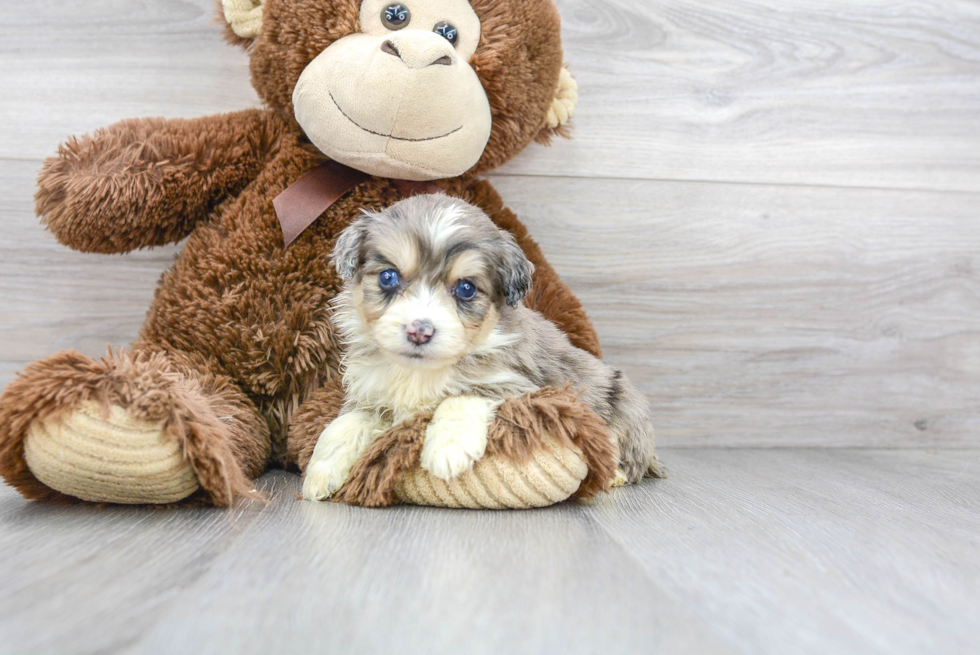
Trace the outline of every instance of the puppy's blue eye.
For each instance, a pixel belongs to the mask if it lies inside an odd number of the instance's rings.
[[[457,298],[464,301],[472,300],[475,297],[477,290],[476,286],[471,282],[467,280],[460,280],[456,285],[454,292]]]
[[[388,269],[381,272],[379,276],[379,285],[384,290],[391,290],[399,285],[400,279],[398,272],[393,269]]]

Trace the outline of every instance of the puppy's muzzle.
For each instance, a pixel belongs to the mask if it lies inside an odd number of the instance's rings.
[[[416,320],[406,327],[406,334],[409,341],[417,345],[421,345],[430,341],[435,332],[435,328],[431,321],[425,320]]]

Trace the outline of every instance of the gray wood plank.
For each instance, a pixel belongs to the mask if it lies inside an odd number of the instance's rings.
[[[405,507],[372,510],[297,501],[299,477],[274,471],[259,482],[272,501],[231,511],[53,508],[26,502],[0,486],[0,631],[4,652],[129,653],[206,652],[457,652],[871,653],[972,652],[980,648],[975,628],[980,606],[980,451],[776,449],[665,449],[672,478],[618,490],[587,505],[568,504],[529,512],[477,512]]]
[[[97,255],[74,252],[62,246],[40,226],[33,211],[34,176],[40,165],[40,161],[0,161],[0,385],[6,385],[25,364],[66,348],[73,348],[90,355],[99,356],[105,353],[107,344],[122,346],[134,339],[146,313],[159,277],[172,263],[177,247],[167,247],[120,256]]]
[[[504,170],[513,174],[731,181],[883,187],[980,190],[980,6],[967,0],[944,2],[941,10],[913,3],[855,3],[844,0],[803,0],[789,4],[775,0],[742,0],[720,4],[706,1],[561,0],[566,56],[582,88],[574,140],[546,148],[533,146]],[[43,158],[63,139],[131,116],[194,116],[238,109],[258,103],[248,81],[246,56],[222,43],[211,17],[212,0],[161,0],[137,3],[121,0],[94,0],[69,7],[57,0],[40,0],[6,7],[0,26],[0,158]]]
[[[673,474],[668,485],[644,485],[601,499],[587,512],[638,560],[651,578],[745,653],[888,653],[974,653],[980,651],[977,623],[980,612],[980,451],[782,450],[671,450],[664,454]]]
[[[148,2],[125,0],[97,0],[83,4],[41,0],[37,2],[7,3],[0,25],[0,85],[5,90],[0,102],[0,158],[39,159],[52,155],[58,144],[69,136],[87,133],[125,118],[146,116],[193,117],[257,106],[260,102],[249,81],[248,60],[241,50],[223,43],[212,0],[159,0]]]
[[[661,443],[676,445],[936,446],[980,444],[980,236],[977,195],[796,187],[494,176],[494,184],[529,227],[559,272],[583,301],[600,334],[606,359],[622,368],[651,400]]]
[[[531,149],[505,170],[512,173],[853,186],[980,190],[980,4],[966,0],[954,0],[937,5],[839,0],[737,0],[721,3],[710,0],[602,0],[560,0],[567,58],[580,84],[581,96],[573,142],[552,149]]]
[[[255,503],[230,510],[200,509],[99,508],[91,506],[50,506],[23,500],[13,489],[0,483],[0,579],[0,653],[113,653],[144,636],[210,567],[260,513],[276,509]]]
[[[490,653],[596,652],[731,653],[706,624],[690,621],[691,608],[679,606],[645,575],[625,551],[586,516],[581,507],[566,505],[539,512],[472,512],[406,507],[378,511],[293,500],[284,495],[277,508],[246,528],[235,551],[222,558],[175,609],[128,653],[206,652],[327,652]]]

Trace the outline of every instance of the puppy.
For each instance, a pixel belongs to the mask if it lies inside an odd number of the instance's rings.
[[[510,234],[497,228],[479,208],[444,195],[422,195],[401,201],[382,212],[366,214],[340,234],[332,257],[346,286],[335,302],[333,320],[346,344],[343,379],[347,397],[339,416],[321,433],[306,472],[302,494],[309,500],[327,499],[343,485],[356,461],[374,438],[390,427],[420,412],[434,411],[424,439],[420,465],[438,478],[449,480],[469,470],[485,453],[489,426],[501,401],[546,386],[563,386],[569,382],[582,391],[581,397],[606,423],[618,446],[621,478],[635,483],[645,475],[661,476],[646,401],[630,384],[622,373],[572,345],[564,333],[538,313],[522,306],[532,280],[533,267]]]

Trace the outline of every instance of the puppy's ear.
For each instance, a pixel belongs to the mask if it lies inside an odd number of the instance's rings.
[[[337,238],[331,258],[342,281],[348,281],[353,278],[360,264],[361,254],[361,247],[365,239],[369,217],[363,216],[348,227]]]
[[[503,241],[500,248],[498,270],[501,288],[509,306],[514,307],[530,292],[534,267],[510,233],[500,229]]]

